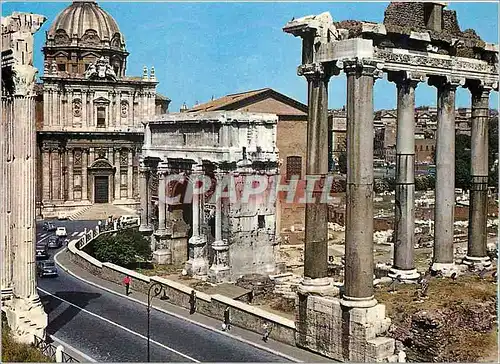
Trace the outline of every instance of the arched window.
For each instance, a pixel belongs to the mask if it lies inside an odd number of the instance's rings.
[[[302,178],[302,157],[300,156],[288,156],[286,162],[286,179],[289,180],[293,177],[297,177],[300,179]]]
[[[430,146],[426,145],[426,151],[429,151],[429,147]]]

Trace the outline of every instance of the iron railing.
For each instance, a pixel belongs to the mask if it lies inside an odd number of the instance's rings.
[[[39,337],[35,336],[34,345],[41,353],[52,360],[57,361],[56,356],[57,347],[51,343]],[[62,351],[62,363],[79,363],[79,361],[70,355]]]

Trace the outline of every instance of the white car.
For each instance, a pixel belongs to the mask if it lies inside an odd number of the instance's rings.
[[[124,226],[129,226],[137,224],[139,224],[139,217],[131,215],[123,215],[125,216],[121,216],[119,220],[123,227]]]
[[[56,236],[61,237],[65,237],[67,236],[67,232],[65,227],[57,227],[56,232]]]

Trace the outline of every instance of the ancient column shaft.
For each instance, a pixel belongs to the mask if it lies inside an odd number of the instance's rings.
[[[139,181],[141,204],[141,220],[140,231],[147,231],[151,230],[149,223],[149,202],[150,196],[148,180],[149,180],[148,175],[150,171],[148,166],[147,168],[142,160],[139,169]]]
[[[307,141],[306,178],[324,179],[328,172],[328,86],[330,75],[326,72],[321,64],[314,63],[303,65],[300,71],[308,80],[308,108]],[[328,235],[328,209],[327,202],[317,199],[313,201],[307,201],[305,208],[305,241],[304,264],[304,277],[315,279],[327,277]],[[313,184],[308,183],[308,188],[314,188]]]
[[[397,130],[396,153],[396,180],[395,203],[394,244],[394,255],[393,268],[389,275],[394,278],[398,276],[402,279],[417,279],[419,275],[414,268],[414,220],[415,216],[414,203],[415,182],[414,177],[414,167],[415,157],[414,153],[415,139],[415,91],[418,81],[414,79],[408,74],[390,74],[391,81],[397,82]]]
[[[222,194],[222,179],[223,175],[219,172],[216,172],[216,176],[215,205],[216,206],[215,213],[215,241],[222,241],[222,202],[221,198]]]
[[[161,235],[166,233],[166,181],[167,167],[168,165],[164,163],[160,163],[158,170],[159,183],[158,188],[158,229],[157,234]]]
[[[437,87],[437,117],[438,121],[436,141],[436,173],[435,196],[435,227],[434,236],[433,269],[438,270],[447,271],[451,270],[454,262],[454,251],[453,247],[454,235],[455,180],[455,94],[458,83],[441,78],[431,78],[429,82]]]
[[[464,262],[475,263],[481,263],[484,265],[490,265],[491,263],[487,253],[487,228],[488,194],[487,190],[488,182],[488,139],[489,97],[490,89],[483,87],[477,87],[471,90],[472,94],[472,117],[471,140],[471,172],[472,182],[470,192],[469,215],[468,243],[467,257]]]
[[[128,154],[128,158],[127,179],[127,198],[129,199],[133,199],[133,158],[132,149],[129,149]]]
[[[14,149],[13,178],[18,181],[23,181],[23,183],[17,183],[12,191],[13,205],[13,226],[14,270],[13,278],[14,288],[14,296],[34,300],[38,299],[36,288],[34,247],[35,241],[35,208],[34,204],[35,198],[35,155],[36,151],[34,115],[34,96],[19,96],[15,95],[14,100],[14,125]]]
[[[344,282],[345,290],[344,301],[356,301],[358,305],[372,306],[377,303],[373,298],[373,280],[374,268],[373,245],[373,139],[374,132],[373,121],[373,95],[374,77],[380,75],[375,61],[361,60],[343,61],[344,69],[347,76],[347,152],[348,156],[346,224],[345,261],[345,275]]]
[[[114,199],[118,201],[121,197],[121,160],[120,162],[121,153],[120,149],[116,149],[114,152],[114,156],[115,172],[115,176]]]

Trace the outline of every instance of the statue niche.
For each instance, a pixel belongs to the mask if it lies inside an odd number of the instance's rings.
[[[128,108],[129,106],[127,101],[121,101],[121,116],[122,118],[126,118],[128,115]]]
[[[74,117],[81,117],[82,106],[81,101],[80,99],[75,99],[73,102],[73,113]]]

